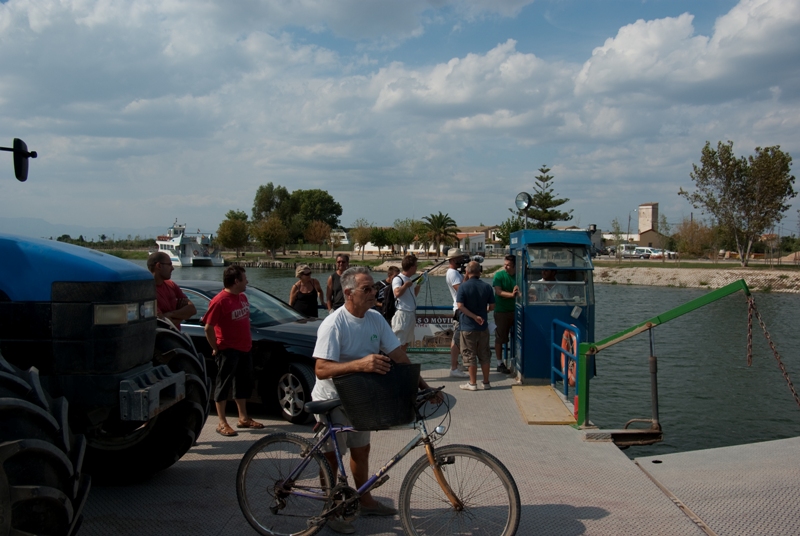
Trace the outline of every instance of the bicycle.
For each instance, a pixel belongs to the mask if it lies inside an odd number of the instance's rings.
[[[424,446],[426,453],[411,466],[401,485],[399,500],[399,513],[404,530],[408,535],[459,534],[510,536],[516,534],[520,517],[520,496],[515,481],[506,467],[493,455],[477,447],[466,445],[433,446],[448,430],[443,424],[450,414],[448,405],[440,424],[429,434],[421,410],[443,387],[420,390],[415,406],[416,417],[411,427],[417,430],[417,435],[374,474],[358,489],[350,488],[336,439],[337,434],[355,431],[353,427],[337,425],[331,421],[330,412],[341,404],[340,399],[311,402],[306,406],[310,412],[325,416],[315,428],[315,444],[292,433],[276,433],[265,436],[250,447],[240,462],[236,482],[239,505],[249,524],[261,534],[269,536],[310,536],[322,529],[328,519],[336,515],[349,522],[358,517],[359,497],[383,484],[388,478],[387,472],[417,446]],[[335,484],[332,470],[321,450],[327,438],[332,438],[337,460],[337,478]]]

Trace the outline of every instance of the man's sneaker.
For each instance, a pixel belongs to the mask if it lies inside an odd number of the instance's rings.
[[[460,389],[470,391],[478,391],[477,384],[467,383],[459,386]]]
[[[511,372],[505,364],[501,362],[497,367],[496,371],[500,373],[506,374],[510,374]]]
[[[354,527],[351,523],[344,520],[338,517],[334,517],[328,519],[325,525],[335,532],[342,534],[354,534],[356,531]]]
[[[359,512],[361,516],[393,516],[398,513],[397,509],[379,502],[376,502],[375,506],[370,507],[360,506]]]
[[[458,369],[454,369],[450,370],[449,376],[455,378],[468,378],[469,374],[457,368]]]
[[[485,390],[489,390],[492,388],[490,383],[488,382],[484,382],[483,385],[483,389]]]

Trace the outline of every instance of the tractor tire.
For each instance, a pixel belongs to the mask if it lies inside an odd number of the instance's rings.
[[[3,435],[0,439],[0,534],[45,534],[59,536],[76,534],[81,522],[81,513],[90,488],[90,476],[81,472],[86,445],[84,436],[71,434],[67,418],[67,401],[63,398],[51,399],[42,388],[36,367],[24,371],[8,363],[0,356],[0,429]]]
[[[143,480],[174,464],[194,445],[202,430],[209,412],[209,383],[203,356],[196,351],[190,339],[159,320],[154,351],[153,366],[167,365],[172,372],[185,372],[185,398],[162,413],[143,423],[124,423],[116,419],[104,426],[102,434],[88,436],[87,470],[98,482],[106,484],[123,484]]]

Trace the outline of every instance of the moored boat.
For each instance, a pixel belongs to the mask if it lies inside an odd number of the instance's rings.
[[[156,244],[159,250],[168,254],[174,266],[179,267],[204,267],[220,267],[225,265],[220,250],[213,245],[213,236],[209,233],[203,233],[199,231],[195,233],[186,233],[186,224],[178,224],[177,219],[168,230],[166,235],[161,235],[156,238]]]

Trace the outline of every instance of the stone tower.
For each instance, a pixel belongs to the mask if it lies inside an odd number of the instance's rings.
[[[638,233],[640,234],[647,231],[657,229],[658,221],[658,203],[645,203],[638,206]]]

